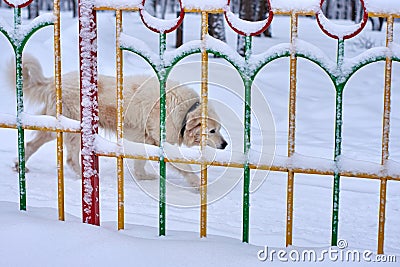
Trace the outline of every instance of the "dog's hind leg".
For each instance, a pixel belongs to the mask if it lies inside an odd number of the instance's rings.
[[[80,156],[79,158],[80,146],[80,135],[76,134],[71,134],[71,133],[65,135],[65,143],[67,150],[67,163],[79,178],[80,176],[81,178]]]
[[[134,160],[134,170],[133,174],[136,179],[141,180],[153,180],[157,178],[157,176],[156,175],[147,173],[144,167],[145,167],[145,165],[146,161],[142,160]]]
[[[55,135],[54,133],[45,131],[36,131],[34,134],[34,138],[27,142],[25,148],[25,161],[27,162],[32,155],[43,145],[48,142],[54,140],[56,136]],[[18,171],[18,160],[15,160],[14,170]],[[27,168],[26,171],[30,171]]]

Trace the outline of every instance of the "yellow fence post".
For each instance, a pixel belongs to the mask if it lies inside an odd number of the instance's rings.
[[[56,116],[58,120],[62,114],[62,90],[61,67],[61,44],[60,37],[60,0],[54,0],[54,14],[55,18],[54,23],[54,49],[55,71],[55,77],[56,99]],[[64,175],[63,152],[63,132],[57,130],[57,148],[57,160],[58,182],[58,212],[59,220],[63,221],[65,220],[64,201]]]
[[[291,12],[291,23],[290,40],[291,44],[290,59],[290,82],[289,105],[289,115],[288,138],[288,157],[292,157],[295,152],[295,142],[296,120],[295,122],[296,114],[296,99],[297,77],[297,58],[295,48],[295,42],[297,38],[298,34],[297,28],[298,26],[298,16],[295,12]],[[295,175],[293,171],[289,169],[288,173],[287,192],[287,205],[286,228],[286,246],[292,245],[293,227],[293,206],[294,184],[294,179]]]
[[[392,65],[392,58],[387,56],[385,63],[385,77],[384,100],[383,129],[382,132],[382,145],[381,164],[385,166],[389,158],[390,121],[391,101],[391,87]],[[379,214],[378,237],[378,247],[377,251],[379,255],[384,253],[384,238],[385,220],[386,206],[386,202],[387,178],[381,178],[380,189]],[[394,20],[393,16],[388,16],[387,19],[386,47],[390,47],[393,42],[393,28]]]
[[[201,107],[201,141],[202,161],[204,161],[205,149],[207,145],[207,137],[208,139],[207,130],[208,104],[208,54],[205,48],[201,52],[202,57],[201,66]],[[208,175],[207,168],[207,164],[201,163],[201,172],[200,195],[201,200],[200,231],[200,237],[206,237],[207,233],[207,181]],[[206,42],[206,37],[208,33],[208,12],[203,11],[201,14],[201,38],[202,42]]]
[[[122,31],[122,10],[116,10],[116,75],[117,93],[116,97],[117,101],[117,142],[120,147],[123,147],[123,123],[124,119],[123,110],[123,60],[122,51],[120,48],[120,43],[119,39]],[[119,155],[117,158],[117,169],[118,205],[118,230],[124,229],[124,175],[123,156]]]

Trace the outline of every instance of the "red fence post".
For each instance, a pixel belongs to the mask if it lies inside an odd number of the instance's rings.
[[[95,136],[98,131],[98,124],[97,71],[97,41],[96,18],[96,12],[93,8],[94,0],[79,0],[79,30],[80,74],[81,126],[81,155],[82,177],[82,202],[83,222],[96,225],[100,225],[99,203],[99,190],[98,157],[95,152],[94,147]]]

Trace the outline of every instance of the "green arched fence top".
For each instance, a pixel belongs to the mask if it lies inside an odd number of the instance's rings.
[[[334,161],[338,161],[341,154],[343,114],[343,91],[348,81],[358,70],[372,63],[382,61],[390,62],[399,61],[400,47],[393,43],[393,18],[388,19],[388,25],[387,42],[386,46],[369,49],[363,53],[353,58],[345,58],[345,41],[354,37],[361,33],[368,20],[368,12],[363,0],[361,0],[363,15],[362,20],[359,24],[348,26],[339,26],[330,21],[325,17],[320,8],[324,1],[320,2],[318,7],[313,7],[319,26],[324,34],[337,40],[336,62],[332,60],[318,47],[297,37],[297,15],[303,13],[292,10],[285,12],[296,20],[296,26],[292,24],[291,39],[290,43],[279,44],[271,47],[261,54],[252,54],[252,29],[259,27],[265,30],[273,19],[274,11],[270,8],[267,19],[263,22],[254,23],[246,28],[249,22],[244,23],[230,11],[229,4],[219,12],[224,12],[229,26],[239,34],[245,36],[245,57],[241,56],[227,44],[207,35],[200,40],[189,41],[173,51],[166,51],[165,32],[158,30],[160,37],[160,54],[154,53],[145,43],[138,39],[124,34],[120,38],[120,48],[137,54],[150,64],[161,82],[165,82],[169,73],[179,61],[188,56],[206,51],[225,60],[234,67],[242,78],[245,89],[245,113],[244,117],[245,125],[244,153],[248,153],[251,147],[250,136],[250,130],[251,126],[249,112],[251,104],[251,87],[255,78],[265,66],[279,58],[290,58],[292,64],[297,67],[296,58],[298,57],[306,59],[320,67],[330,78],[336,93],[335,134],[335,147],[333,155]],[[332,230],[332,245],[336,245],[338,238],[338,220],[340,168],[337,164],[334,174],[333,197]],[[245,164],[244,171],[244,192],[243,241],[248,243],[249,211],[245,206],[249,204],[248,193],[246,189],[249,176],[248,164]],[[182,12],[191,10],[185,7],[181,12],[180,19],[175,26],[182,22]],[[151,30],[156,31],[157,25],[152,25]],[[288,142],[292,142],[294,152],[294,137]],[[292,86],[295,90],[296,76]],[[296,125],[294,115],[292,126]],[[291,232],[292,228],[286,230]],[[278,13],[282,11],[274,10]],[[292,244],[290,240],[287,244]],[[266,23],[263,27],[262,23]]]

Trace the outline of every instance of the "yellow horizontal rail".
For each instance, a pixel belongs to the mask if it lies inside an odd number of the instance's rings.
[[[297,167],[293,168],[290,168],[286,166],[274,165],[262,164],[258,165],[254,164],[249,164],[250,169],[259,170],[282,172],[292,172],[302,174],[329,175],[333,175],[335,171],[331,170],[321,170],[317,168],[301,168]],[[170,158],[165,158],[165,161],[171,163],[177,163],[199,165],[204,165],[221,167],[240,168],[244,168],[244,163],[232,162],[208,161],[189,160],[177,158],[176,159]],[[352,171],[344,171],[340,172],[341,176],[356,178],[373,179],[379,179],[383,178],[389,180],[400,181],[400,174],[392,175],[387,175],[375,173],[371,173]],[[116,158],[120,157],[130,159],[142,160],[159,161],[159,156],[147,156],[127,154],[113,153],[97,153],[98,156],[110,157],[114,157]]]
[[[79,130],[81,129],[58,128],[60,127],[48,127],[38,126],[25,124],[21,126],[23,127],[22,128],[26,130],[48,131],[53,132],[57,132],[74,133],[78,133],[82,132]],[[6,128],[13,129],[17,129],[17,125],[13,123],[12,124],[4,123],[0,123],[0,128]]]

